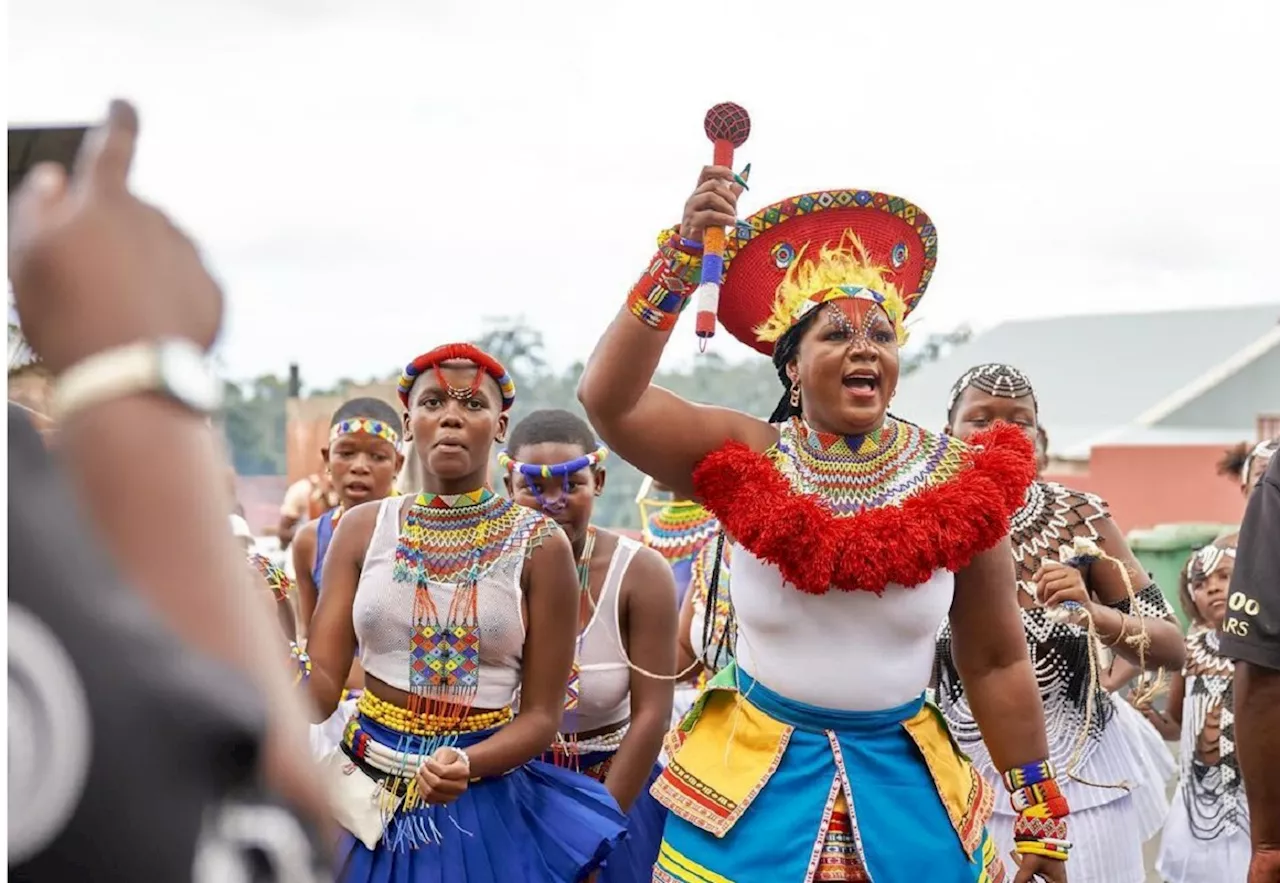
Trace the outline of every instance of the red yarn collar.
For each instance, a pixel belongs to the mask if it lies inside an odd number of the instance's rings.
[[[692,475],[699,499],[717,516],[727,533],[755,556],[776,566],[786,581],[805,593],[824,594],[830,589],[882,593],[888,585],[917,586],[927,581],[937,569],[959,572],[978,553],[990,548],[1008,533],[1010,518],[1024,503],[1027,489],[1036,476],[1034,448],[1020,429],[1004,423],[973,436],[962,471],[950,480],[916,493],[898,505],[869,509],[848,517],[838,517],[815,495],[797,493],[766,456],[733,441],[704,457]]]

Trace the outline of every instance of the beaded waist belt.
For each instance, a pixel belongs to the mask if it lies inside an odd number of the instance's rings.
[[[611,732],[591,737],[587,739],[580,739],[575,736],[560,734],[551,748],[560,755],[578,756],[601,752],[614,752],[619,748],[629,729],[629,721],[622,726]]]
[[[383,774],[410,779],[435,750],[454,741],[456,737],[479,733],[506,725],[515,717],[510,707],[469,715],[459,720],[433,715],[417,713],[381,699],[366,690],[357,701],[357,713],[348,721],[343,734],[342,748],[350,757]],[[395,736],[395,744],[389,744],[388,734]]]

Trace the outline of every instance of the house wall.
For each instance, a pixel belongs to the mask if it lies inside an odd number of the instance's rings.
[[[1251,437],[1259,414],[1280,413],[1280,346],[1275,348],[1213,388],[1170,414],[1156,425],[1201,428],[1242,427],[1250,430],[1247,437]]]
[[[1223,452],[1222,446],[1198,445],[1194,446],[1098,446],[1093,449],[1087,472],[1074,474],[1046,474],[1046,478],[1060,482],[1070,487],[1096,494],[1108,502],[1113,518],[1124,532],[1169,523],[1238,523],[1243,514],[1244,500],[1238,483],[1215,473]]]
[[[292,398],[286,404],[286,457],[287,479],[290,484],[309,475],[316,474],[323,470],[324,465],[320,450],[327,446],[330,423],[333,414],[344,402],[354,398],[367,397],[378,398],[388,403],[398,414],[403,410],[393,382],[350,387],[343,396]]]

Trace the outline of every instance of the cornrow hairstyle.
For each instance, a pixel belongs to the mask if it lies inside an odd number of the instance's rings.
[[[401,416],[397,411],[384,401],[370,397],[359,397],[343,403],[333,414],[330,423],[331,427],[344,421],[363,417],[381,421],[398,430],[401,424]]]
[[[598,443],[591,427],[584,419],[569,411],[561,409],[542,409],[532,412],[516,424],[509,436],[507,448],[513,458],[518,460],[520,450],[525,447],[547,443],[567,444],[580,446],[586,454],[598,449]]]
[[[1032,385],[1028,377],[1015,367],[1002,363],[988,363],[971,368],[962,375],[952,387],[948,403],[947,418],[949,425],[954,418],[955,407],[964,391],[971,387],[990,395],[1002,398],[1019,398],[1030,395],[1034,410],[1038,413],[1038,405]]]
[[[793,325],[776,341],[772,355],[772,360],[784,390],[781,398],[769,418],[771,424],[783,423],[802,414],[802,406],[791,404],[791,392],[792,382],[787,371],[788,366],[797,356],[801,339],[809,325],[822,310],[814,309]]]

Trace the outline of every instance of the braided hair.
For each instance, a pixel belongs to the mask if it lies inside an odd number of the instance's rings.
[[[949,398],[947,412],[948,425],[953,421],[956,406],[964,391],[971,387],[990,395],[1002,398],[1020,398],[1026,396],[1031,396],[1034,411],[1038,412],[1038,405],[1032,385],[1028,377],[1015,367],[1002,363],[988,363],[971,368],[962,375],[952,387]]]
[[[771,357],[784,391],[780,400],[769,418],[770,424],[780,424],[802,414],[802,407],[798,404],[793,405],[791,401],[791,391],[793,383],[788,373],[789,364],[797,357],[801,338],[819,310],[813,310],[792,326],[776,341]]]

